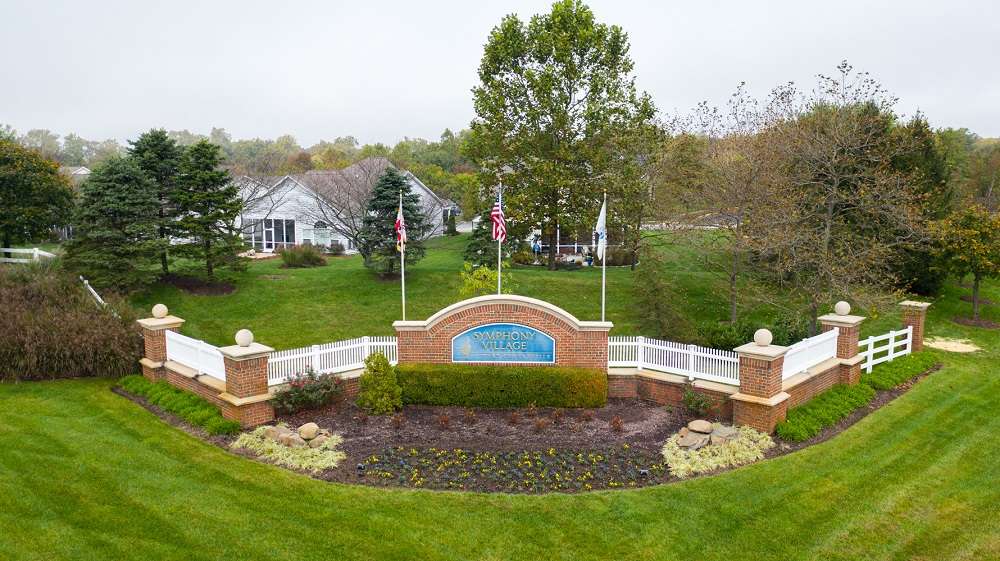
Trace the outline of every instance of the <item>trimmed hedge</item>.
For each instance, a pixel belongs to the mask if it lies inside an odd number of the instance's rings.
[[[453,405],[498,408],[523,407],[533,404],[540,407],[601,407],[607,402],[607,373],[600,369],[552,366],[480,365],[450,364],[401,364],[396,367],[404,404]]]
[[[778,424],[775,430],[776,434],[785,440],[799,442],[813,437],[826,427],[834,424],[851,414],[854,410],[869,403],[875,397],[875,390],[867,384],[861,383],[851,386],[838,384],[818,395],[806,403],[788,411],[786,420]]]
[[[197,395],[179,389],[164,381],[154,383],[139,375],[131,375],[120,379],[119,386],[124,390],[134,395],[142,396],[150,402],[194,425],[202,427],[207,432],[212,435],[229,435],[238,433],[241,429],[240,424],[236,421],[225,419],[216,407]]]
[[[937,364],[936,358],[932,354],[918,352],[884,363],[875,366],[870,374],[862,374],[861,382],[867,384],[878,390],[888,390],[896,387],[916,376],[928,370]]]

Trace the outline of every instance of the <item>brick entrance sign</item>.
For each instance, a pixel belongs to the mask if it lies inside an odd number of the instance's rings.
[[[505,363],[571,366],[606,369],[608,364],[608,333],[612,326],[611,322],[581,321],[566,311],[547,302],[527,297],[510,295],[489,295],[461,301],[442,310],[423,321],[397,321],[393,324],[398,336],[398,362],[403,363]],[[469,348],[478,343],[489,349],[505,344],[514,349],[506,355],[479,353],[481,347]],[[510,360],[503,359],[491,360],[487,356],[511,356]],[[524,361],[517,358],[519,352],[530,353]]]

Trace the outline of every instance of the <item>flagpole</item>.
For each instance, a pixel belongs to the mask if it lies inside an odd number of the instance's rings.
[[[501,241],[498,237],[497,242],[498,246],[497,249],[498,253],[497,268],[497,293],[498,295],[502,294],[502,273],[501,275],[502,259]],[[498,185],[498,203],[500,206],[502,213],[502,180]]]
[[[607,242],[606,235],[605,233],[604,250],[602,257],[602,274],[601,297],[601,322],[605,321],[606,297],[606,272],[607,250]],[[603,202],[605,210],[606,210],[607,197],[605,189],[604,194],[604,202]],[[606,225],[605,230],[606,232]]]
[[[406,304],[405,281],[405,241],[400,240],[401,270],[402,309],[402,320],[406,322]],[[402,209],[402,188],[400,191],[400,213]]]

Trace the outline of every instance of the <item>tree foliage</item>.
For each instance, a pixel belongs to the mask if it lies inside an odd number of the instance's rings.
[[[973,319],[978,320],[980,309],[980,285],[983,278],[995,278],[1000,276],[1000,214],[994,213],[981,206],[973,205],[959,211],[935,224],[934,230],[944,253],[945,262],[949,270],[960,277],[973,275]]]
[[[32,240],[44,235],[53,227],[65,224],[70,215],[73,195],[67,179],[59,173],[57,165],[36,151],[24,148],[16,143],[8,140],[0,140],[0,219],[0,247],[10,247],[14,244]]]
[[[151,264],[166,242],[158,236],[159,215],[158,188],[133,158],[114,157],[96,167],[89,179],[81,185],[79,202],[73,217],[75,228],[74,238],[67,244],[67,262],[70,267],[82,273],[96,286],[125,290],[151,283],[158,276]]]
[[[418,195],[412,192],[406,178],[391,166],[385,172],[373,188],[364,217],[360,236],[359,251],[364,258],[366,266],[380,274],[393,274],[399,262],[400,256],[396,248],[395,222],[402,192],[402,203],[408,241],[406,245],[405,258],[407,264],[415,263],[424,257],[425,251],[423,240],[429,232],[431,226],[421,210],[420,199]]]
[[[477,267],[495,268],[497,263],[498,244],[492,237],[492,224],[489,211],[483,213],[474,228],[464,253],[464,260],[471,263]],[[502,252],[502,259],[509,260],[513,252],[518,250],[516,239],[508,237],[507,242],[500,244]]]
[[[504,183],[509,218],[523,229],[536,227],[553,237],[558,227],[570,232],[595,221],[603,192],[613,174],[635,164],[637,157],[631,142],[652,120],[656,111],[648,95],[636,90],[627,36],[620,27],[598,23],[590,9],[578,0],[562,0],[554,4],[550,13],[535,16],[526,24],[515,15],[506,16],[490,34],[479,69],[480,84],[473,89],[476,118],[472,123],[467,152],[481,169],[480,178],[483,186]],[[550,244],[549,267],[555,268],[555,246]],[[511,232],[519,237],[525,233],[515,229]]]
[[[164,129],[153,129],[141,135],[137,140],[129,142],[128,155],[156,187],[157,201],[156,205],[157,219],[156,224],[157,234],[161,241],[159,256],[162,273],[166,275],[169,271],[169,259],[168,255],[169,243],[179,212],[175,199],[178,170],[183,150]]]

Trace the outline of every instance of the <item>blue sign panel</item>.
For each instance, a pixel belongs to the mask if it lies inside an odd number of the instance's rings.
[[[480,326],[470,329],[454,337],[452,341],[452,362],[530,363],[555,363],[555,343],[553,338],[544,332],[526,326],[509,323],[495,323]]]

